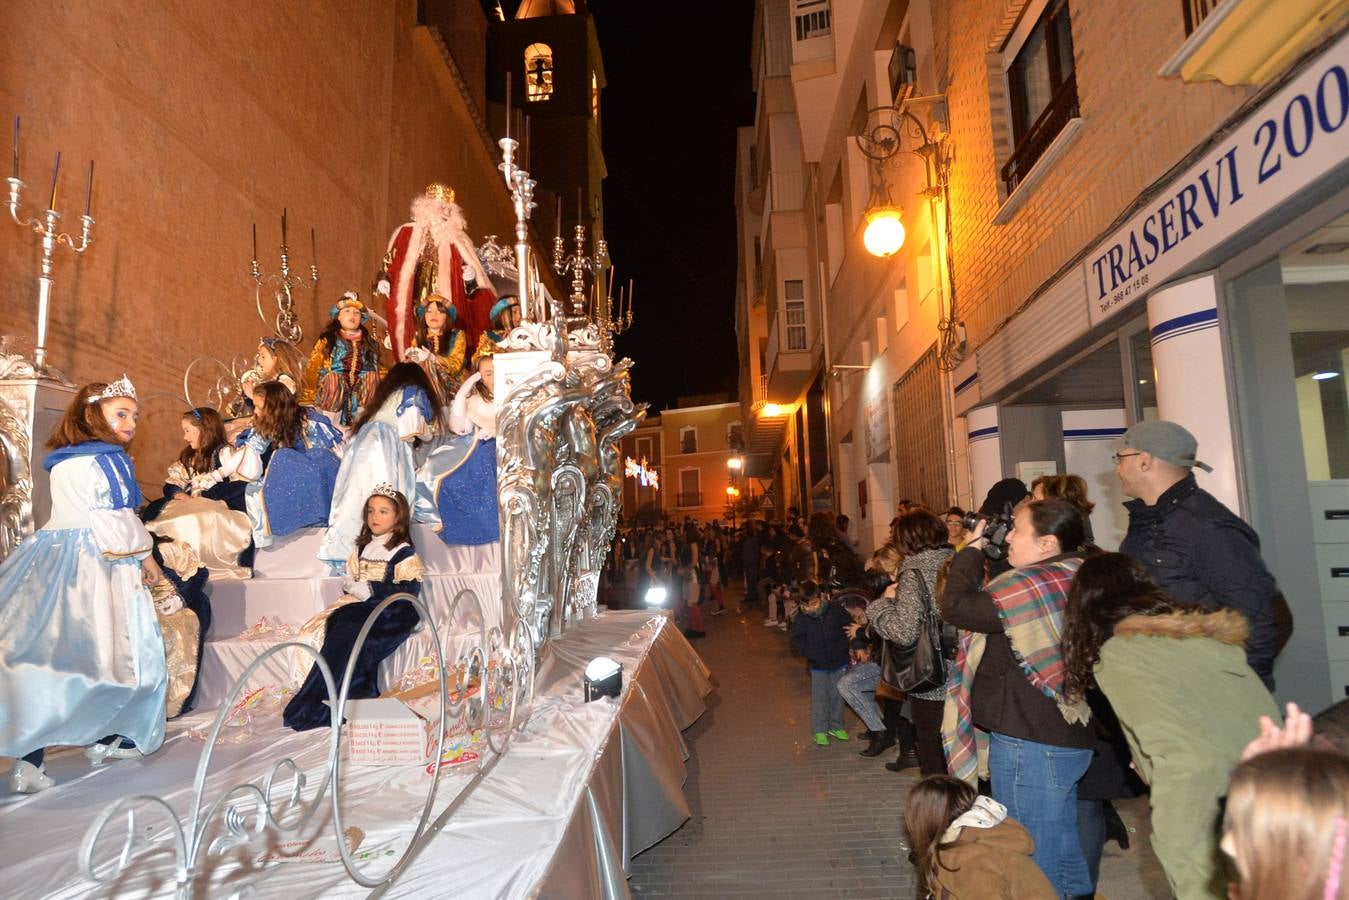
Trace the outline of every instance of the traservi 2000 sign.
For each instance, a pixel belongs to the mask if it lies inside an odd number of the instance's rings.
[[[1087,257],[1084,273],[1093,325],[1135,300],[1192,261],[1349,158],[1349,37],[1342,39],[1252,115],[1212,153],[1194,166]]]

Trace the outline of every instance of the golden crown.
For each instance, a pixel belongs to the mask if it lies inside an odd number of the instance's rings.
[[[425,196],[430,199],[442,202],[453,203],[456,195],[453,189],[441,183],[432,183],[426,188]]]

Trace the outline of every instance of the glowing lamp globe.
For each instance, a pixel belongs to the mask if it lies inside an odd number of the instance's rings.
[[[773,418],[781,416],[783,413],[782,407],[776,403],[769,402],[765,404],[762,410],[764,416],[768,418]]]
[[[866,226],[863,237],[864,244],[868,252],[877,257],[886,258],[896,253],[903,245],[905,238],[905,230],[901,220],[902,210],[895,206],[880,206],[869,210],[866,216]]]

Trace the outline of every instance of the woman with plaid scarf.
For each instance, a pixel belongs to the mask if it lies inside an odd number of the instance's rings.
[[[1014,568],[984,585],[983,523],[976,527],[966,548],[955,556],[940,606],[943,620],[963,630],[943,724],[950,774],[972,783],[987,771],[993,797],[1030,832],[1035,844],[1033,858],[1062,897],[1093,896],[1093,887],[1078,833],[1076,787],[1091,761],[1094,738],[1085,701],[1068,701],[1063,694],[1064,669],[1061,646],[1062,618],[1068,592],[1080,562],[1085,529],[1079,509],[1059,499],[1027,503],[1016,511],[1008,541],[1008,559]]]

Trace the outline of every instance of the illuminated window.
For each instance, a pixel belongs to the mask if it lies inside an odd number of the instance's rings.
[[[591,78],[591,95],[592,117],[598,121],[599,113],[599,102],[600,96],[596,72],[592,71]]]
[[[553,92],[553,52],[548,45],[541,43],[534,43],[525,48],[524,57],[526,76],[526,97],[529,102],[550,100]]]

